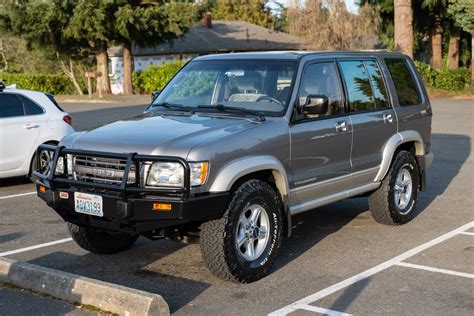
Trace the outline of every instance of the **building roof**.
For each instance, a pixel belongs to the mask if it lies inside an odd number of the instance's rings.
[[[226,52],[258,51],[273,50],[288,50],[299,49],[301,45],[301,40],[294,36],[281,32],[271,30],[257,25],[242,21],[230,21],[214,20],[211,28],[201,24],[196,24],[182,37],[168,43],[164,43],[154,47],[140,47],[135,44],[132,48],[132,54],[135,56],[160,55],[177,54],[196,54]],[[122,56],[123,52],[123,47],[114,47],[109,49],[109,56]]]

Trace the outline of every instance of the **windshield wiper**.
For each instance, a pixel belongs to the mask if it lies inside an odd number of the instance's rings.
[[[230,111],[239,112],[245,114],[249,114],[258,117],[259,122],[260,121],[265,121],[265,118],[263,114],[259,112],[245,109],[236,107],[231,107],[225,106],[221,104],[217,104],[213,105],[198,105],[197,108],[200,109],[215,109],[222,112]]]
[[[157,107],[159,106],[164,107],[168,109],[172,109],[175,108],[186,111],[187,112],[194,113],[194,110],[190,107],[179,104],[164,102],[162,103],[152,104],[152,107]]]

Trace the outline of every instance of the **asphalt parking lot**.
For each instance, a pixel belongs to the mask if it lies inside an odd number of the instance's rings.
[[[206,270],[197,244],[186,244],[164,240],[154,242],[141,238],[130,251],[110,256],[100,256],[88,253],[77,246],[70,240],[64,222],[33,193],[34,186],[21,178],[0,181],[0,255],[6,257],[160,294],[168,303],[172,313],[179,315],[253,315],[362,314],[474,315],[474,155],[472,151],[474,132],[474,100],[437,99],[432,101],[434,114],[432,144],[435,159],[428,173],[428,190],[422,193],[418,205],[419,215],[407,225],[396,227],[377,224],[370,216],[366,198],[356,198],[333,204],[295,217],[292,237],[283,241],[281,252],[272,273],[267,277],[253,284],[245,285],[226,282],[215,278]],[[111,121],[141,113],[145,105],[118,106],[113,104],[99,105],[63,104],[64,108],[73,114],[75,127],[79,130],[89,129]],[[0,314],[10,314],[15,311],[11,305],[0,303]],[[18,294],[13,291],[0,288],[0,297]],[[21,308],[36,304],[26,298]]]

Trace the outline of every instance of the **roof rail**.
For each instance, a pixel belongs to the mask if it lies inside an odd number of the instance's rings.
[[[0,78],[0,92],[4,92],[3,91],[5,88],[5,82],[7,81]]]

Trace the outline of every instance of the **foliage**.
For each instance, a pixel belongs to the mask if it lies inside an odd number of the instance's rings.
[[[455,91],[460,91],[466,88],[470,84],[471,80],[471,75],[469,70],[465,68],[451,69],[444,68],[446,69],[437,70],[433,68],[429,65],[415,60],[415,65],[420,75],[427,86],[436,89],[450,92]]]
[[[167,63],[162,65],[156,66],[150,66],[145,70],[141,72],[134,72],[133,78],[134,90],[143,93],[150,93],[154,91],[161,90],[166,84],[182,67],[186,63],[183,61],[175,61],[177,62]]]
[[[331,49],[345,50],[366,49],[373,48],[377,41],[377,36],[380,24],[380,20],[378,9],[367,5],[360,8],[358,14],[354,14],[348,11],[343,0],[307,0],[303,6],[297,4],[298,0],[289,7],[287,13],[289,33],[302,38],[305,43],[305,48],[319,50],[333,50]]]
[[[465,31],[470,33],[474,33],[474,3],[470,0],[449,0],[448,10],[449,14],[453,17],[457,24]]]
[[[208,8],[211,12],[214,19],[227,20],[239,20],[248,22],[254,24],[273,29],[275,28],[276,20],[271,11],[266,5],[271,1],[265,0],[208,0],[206,4]]]
[[[21,74],[1,73],[0,78],[6,80],[7,85],[16,84],[17,88],[22,89],[39,91],[47,93],[56,94],[70,94],[74,92],[74,88],[72,84],[68,78],[64,75],[36,74]]]

